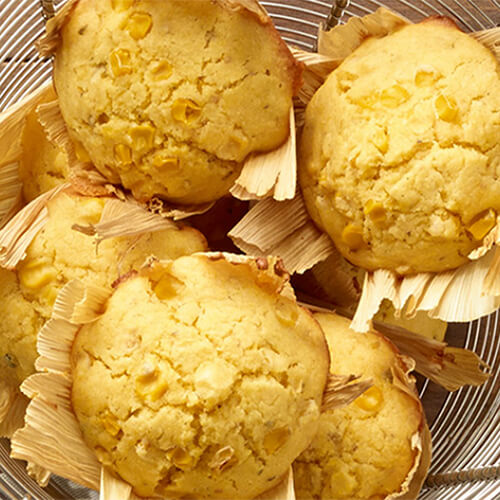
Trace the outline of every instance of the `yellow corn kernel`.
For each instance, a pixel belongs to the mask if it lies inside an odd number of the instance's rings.
[[[377,101],[377,97],[373,94],[369,94],[371,95],[364,96],[359,98],[355,101],[357,105],[358,105],[363,108],[368,109],[372,109],[374,108]]]
[[[378,128],[377,128],[372,138],[372,142],[379,151],[383,154],[387,153],[389,145],[388,137],[386,132],[384,129]]]
[[[189,469],[193,464],[193,458],[183,449],[179,447],[175,447],[167,451],[166,454],[167,458],[177,467],[183,470]]]
[[[493,209],[489,209],[489,210],[482,212],[472,219],[471,223],[466,228],[468,232],[472,235],[475,240],[479,241],[483,239],[491,230],[496,225],[496,221],[497,217],[496,213]]]
[[[143,12],[135,12],[131,14],[126,24],[126,28],[129,33],[131,37],[137,40],[144,38],[150,31],[152,26],[152,18],[150,14]]]
[[[357,250],[363,247],[365,243],[363,236],[362,228],[353,224],[348,224],[344,229],[342,233],[342,241],[352,250]]]
[[[381,103],[386,107],[395,108],[399,106],[405,102],[409,99],[410,95],[407,90],[403,87],[397,84],[383,90],[380,94]]]
[[[129,133],[132,140],[134,151],[141,151],[150,150],[153,146],[154,143],[155,129],[152,125],[147,124],[133,127],[130,129]]]
[[[118,164],[122,166],[128,165],[132,163],[132,152],[130,148],[126,145],[122,144],[114,145],[114,157]]]
[[[119,11],[123,11],[128,9],[133,5],[134,1],[135,0],[111,0],[112,8],[115,10]]]
[[[141,372],[136,379],[138,383],[145,384],[150,384],[155,381],[158,377],[158,373],[155,367],[149,363],[145,363],[142,368]]]
[[[418,68],[415,74],[415,83],[417,87],[422,87],[429,86],[435,83],[440,77],[439,73],[433,68],[429,66],[423,66]]]
[[[173,276],[167,273],[166,273],[153,285],[153,290],[156,295],[160,300],[164,300],[169,299],[177,295],[179,291],[184,285],[182,282]]]
[[[74,146],[75,154],[78,160],[82,162],[91,162],[91,160],[86,150],[83,145],[80,141],[75,140],[74,142]]]
[[[371,412],[375,412],[379,410],[383,403],[383,393],[377,386],[373,386],[370,388],[355,400],[354,404],[363,410]]]
[[[208,465],[211,469],[215,469],[220,472],[235,464],[237,460],[234,455],[235,454],[234,449],[230,446],[226,446],[219,449],[213,456]]]
[[[199,117],[201,113],[201,108],[198,104],[193,101],[189,99],[180,98],[175,101],[172,106],[172,117],[177,121],[185,123],[189,123]]]
[[[352,86],[353,82],[358,78],[358,76],[354,74],[347,71],[342,71],[338,72],[339,71],[336,72],[339,89],[344,92],[349,91]]]
[[[150,379],[145,378],[142,376],[137,377],[136,382],[136,391],[139,396],[143,399],[151,402],[155,402],[162,398],[168,389],[168,385],[166,381],[156,372],[148,378]]]
[[[113,76],[117,77],[122,75],[132,73],[132,68],[130,52],[125,49],[119,49],[119,48],[112,51],[109,58],[110,64],[111,69]]]
[[[169,78],[172,74],[173,70],[172,65],[167,61],[161,61],[156,63],[155,63],[151,70],[152,76],[155,81],[165,80]]]
[[[441,94],[434,100],[434,106],[438,117],[444,121],[451,122],[455,121],[458,115],[458,110],[457,103],[453,97],[447,97]]]
[[[386,217],[386,211],[384,207],[381,203],[373,201],[374,200],[369,200],[366,204],[364,208],[364,214],[368,216],[376,223],[381,223],[385,221]]]
[[[174,170],[179,168],[180,163],[178,158],[169,156],[164,153],[159,153],[153,158],[152,162],[154,166],[160,169],[164,169],[166,170],[170,169]]]
[[[112,414],[108,412],[107,412],[105,416],[101,419],[101,421],[105,429],[111,436],[116,437],[119,433],[121,430],[121,428],[118,422],[116,417]]]
[[[266,451],[269,455],[273,454],[281,448],[286,442],[289,438],[291,433],[288,428],[279,428],[272,431],[265,436],[263,444]]]
[[[37,290],[41,289],[56,279],[56,273],[54,269],[42,259],[33,259],[22,266],[18,274],[21,285],[32,290]]]
[[[296,324],[298,317],[298,312],[296,307],[284,298],[279,298],[275,305],[275,312],[278,319],[283,325],[288,326],[293,326]]]

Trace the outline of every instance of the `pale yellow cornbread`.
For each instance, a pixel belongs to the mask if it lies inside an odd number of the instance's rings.
[[[76,279],[108,288],[123,273],[141,266],[147,257],[153,254],[167,258],[174,258],[207,249],[202,234],[191,228],[169,229],[136,237],[113,238],[101,242],[97,248],[93,238],[71,229],[74,224],[96,224],[99,220],[107,198],[89,198],[63,193],[48,203],[49,220],[27,249],[27,255],[15,271],[0,270],[0,377],[14,381],[14,388],[34,372],[34,362],[37,356],[36,345],[36,336],[40,328],[50,316],[57,293],[69,280]]]
[[[383,38],[369,38],[332,73],[308,106],[300,149],[300,181],[309,212],[318,226],[329,234],[343,255],[354,264],[369,270],[386,268],[402,274],[453,269],[467,262],[467,255],[475,248],[494,225],[500,205],[500,69],[494,54],[444,18],[432,18],[419,24],[406,26]]]
[[[417,453],[411,446],[411,438],[423,428],[422,408],[418,401],[395,385],[391,368],[398,364],[404,373],[407,367],[397,358],[398,350],[381,335],[373,333],[359,334],[349,329],[350,321],[334,314],[314,314],[326,334],[331,356],[331,372],[341,374],[356,374],[364,378],[373,378],[374,386],[345,408],[326,412],[321,416],[319,430],[311,446],[294,462],[295,488],[298,499],[318,499],[381,500],[391,493],[397,493],[414,465]]]
[[[159,264],[153,277],[137,276],[122,282],[109,300],[104,315],[91,325],[82,327],[73,346],[73,379],[72,402],[86,442],[104,465],[132,486],[136,494],[147,497],[158,495],[168,498],[252,498],[280,483],[294,459],[308,446],[316,431],[329,363],[328,351],[321,329],[310,313],[279,293],[272,275],[282,276],[282,268],[265,259],[258,259],[257,265],[233,264],[221,258],[198,255]]]
[[[23,154],[19,166],[19,172],[23,187],[23,194],[26,202],[30,202],[41,194],[50,190],[66,181],[69,175],[69,167],[66,154],[62,149],[52,144],[49,140],[44,129],[39,121],[36,108],[26,118],[22,139]],[[46,103],[56,99],[56,95],[52,88],[48,92],[46,97],[41,103]]]
[[[265,21],[243,9],[230,9],[210,0],[80,0],[61,32],[62,41],[55,56],[54,77],[61,109],[72,136],[81,142],[95,165],[111,182],[124,184],[139,200],[147,200],[155,195],[178,203],[202,203],[217,199],[227,193],[241,170],[242,163],[250,153],[276,149],[289,136],[289,113],[293,96],[300,82],[300,68],[269,19]]]

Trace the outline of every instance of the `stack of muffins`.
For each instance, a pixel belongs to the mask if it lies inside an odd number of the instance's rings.
[[[256,0],[71,0],[49,24],[40,50],[54,55],[54,86],[24,118],[18,171],[26,206],[0,233],[0,387],[0,433],[12,439],[12,455],[94,489],[121,488],[120,498],[278,498],[280,484],[288,484],[288,498],[330,499],[417,498],[430,462],[430,437],[411,371],[416,365],[379,332],[355,333],[347,319],[326,311],[315,314],[299,304],[279,256],[244,256],[220,252],[234,248],[225,234],[248,206],[228,196],[247,159],[275,151],[290,138],[290,110],[302,84],[302,69]],[[500,71],[498,61],[485,47],[440,18],[414,25],[399,25],[387,36],[369,37],[333,71],[308,104],[298,154],[299,182],[310,216],[341,252],[349,283],[361,272],[384,268],[402,275],[451,270],[467,262],[467,256],[495,226],[500,207],[500,185],[494,172],[500,168]],[[316,268],[296,284],[307,296],[350,308],[360,298],[357,289]],[[219,202],[207,214],[178,223],[145,209],[160,198],[179,210]],[[442,340],[446,324],[432,321],[426,327],[395,317],[387,304],[377,318]],[[45,106],[61,114],[57,124],[40,117]],[[70,425],[63,433],[55,421],[60,407]],[[85,464],[73,459],[71,445],[84,450]],[[81,168],[94,174],[82,181]]]

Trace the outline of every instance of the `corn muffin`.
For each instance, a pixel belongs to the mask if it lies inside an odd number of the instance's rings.
[[[253,498],[281,481],[295,458],[308,446],[316,432],[329,364],[328,349],[321,329],[310,313],[279,292],[284,283],[282,266],[261,258],[252,264],[233,264],[222,258],[199,255],[157,264],[150,275],[130,277],[120,284],[108,302],[105,313],[95,323],[82,327],[73,345],[73,378],[72,403],[86,442],[103,464],[133,487],[135,494],[146,497],[158,495],[170,498]]]
[[[0,377],[11,381],[12,391],[28,376],[34,372],[34,362],[37,356],[36,337],[40,328],[50,316],[57,293],[69,280],[76,279],[102,286],[109,286],[124,272],[142,265],[145,259],[152,254],[168,259],[206,250],[206,244],[202,235],[193,228],[170,229],[131,238],[127,237],[105,240],[96,248],[93,238],[71,229],[74,223],[83,225],[99,222],[106,199],[89,198],[63,193],[48,203],[49,220],[27,249],[27,255],[16,271],[0,270]]]
[[[354,264],[369,270],[387,268],[402,275],[418,272],[437,272],[455,268],[467,262],[467,256],[493,227],[500,209],[500,180],[496,173],[500,167],[500,67],[494,56],[488,49],[443,18],[432,18],[419,24],[406,26],[383,38],[369,38],[333,72],[308,105],[300,148],[299,177],[308,209],[316,224],[330,236],[343,255]]]
[[[418,400],[396,385],[394,366],[406,373],[406,367],[396,348],[380,334],[373,333],[359,334],[349,329],[349,320],[333,314],[315,314],[325,333],[331,353],[331,371],[340,374],[354,373],[365,378],[372,378],[375,385],[347,407],[322,414],[318,432],[311,446],[294,462],[295,486],[298,499],[318,499],[381,500],[392,494],[398,493],[410,472],[414,468],[418,452],[412,446],[412,437],[422,431],[424,424],[423,410]]]
[[[30,202],[41,194],[50,190],[66,181],[69,175],[69,167],[65,151],[51,143],[38,119],[37,113],[34,109],[27,117],[22,137],[23,154],[19,166],[19,172],[23,185],[23,194],[26,202]],[[55,92],[51,88],[42,104],[56,99]]]
[[[156,195],[176,203],[202,203],[215,200],[227,193],[241,170],[242,163],[250,153],[273,150],[284,142],[289,134],[289,111],[301,77],[301,69],[278,34],[269,17],[257,16],[243,9],[231,9],[222,2],[207,0],[80,0],[60,32],[62,41],[55,55],[54,77],[62,113],[72,136],[80,140],[96,166],[111,182],[124,184],[139,200],[147,200]]]

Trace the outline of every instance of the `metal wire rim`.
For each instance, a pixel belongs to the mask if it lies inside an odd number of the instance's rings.
[[[427,486],[419,497],[423,500],[440,499],[496,499],[500,497],[499,466],[498,450],[500,443],[498,432],[500,421],[500,399],[497,394],[500,383],[500,340],[497,334],[500,318],[498,313],[469,324],[464,346],[479,353],[495,370],[489,382],[480,389],[467,388],[447,396],[431,427],[435,452]],[[7,16],[0,15],[0,32],[5,43],[0,48],[0,107],[0,111],[15,102],[50,78],[51,68],[49,61],[40,61],[34,53],[32,43],[42,34],[44,21],[66,0],[4,0],[4,4],[13,7]],[[380,6],[386,6],[383,0],[337,0],[333,7],[331,1],[303,0],[303,6],[287,5],[288,1],[263,1],[287,42],[312,51],[315,45],[317,26],[323,22],[332,25],[346,22],[349,17],[371,13]],[[490,28],[500,24],[500,0],[394,0],[392,5],[397,1],[399,12],[415,21],[431,15],[451,16],[466,31]],[[4,480],[0,474],[0,491],[10,498],[19,498],[26,491]],[[464,432],[464,416],[470,419],[471,432]],[[450,431],[454,427],[461,432],[450,441]],[[16,21],[26,12],[31,14],[20,23]],[[37,489],[30,489],[29,493],[40,499]],[[427,383],[422,387],[421,394],[425,399]],[[480,1],[485,8],[477,6]]]

